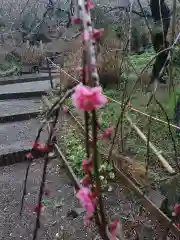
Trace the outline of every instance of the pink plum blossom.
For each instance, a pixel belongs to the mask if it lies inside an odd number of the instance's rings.
[[[180,224],[176,224],[176,226],[179,230],[180,228]]]
[[[82,184],[87,186],[91,184],[92,184],[92,182],[91,178],[87,173],[81,181]]]
[[[104,132],[102,138],[104,144],[106,145],[110,139],[114,131],[115,130],[111,127],[107,128],[104,130]]]
[[[96,29],[94,29],[93,35],[94,39],[98,40],[99,39],[101,38],[104,32],[104,29],[102,28],[98,30]]]
[[[38,150],[42,152],[50,152],[52,149],[52,147],[47,145],[48,144],[41,144],[40,142],[36,141],[33,143],[33,149]]]
[[[88,0],[87,3],[87,5],[89,10],[94,8],[94,6],[91,1],[92,0]]]
[[[38,204],[33,207],[33,212],[36,213],[40,210],[44,211],[45,207],[43,203],[40,203],[38,206]]]
[[[73,17],[75,18],[72,18],[72,22],[76,24],[77,24],[81,23],[81,19],[77,17]]]
[[[32,154],[33,153],[28,153],[27,155],[26,153],[26,157],[28,160],[32,160],[34,158]]]
[[[69,108],[67,106],[63,106],[63,110],[66,114],[67,113],[69,112]]]
[[[84,187],[83,187],[77,192],[76,196],[80,201],[84,209],[86,209],[86,210],[88,214],[93,213],[94,213],[95,209],[95,200],[92,193],[88,188]]]
[[[85,173],[91,173],[93,171],[92,160],[90,159],[86,159],[88,160],[82,160],[82,167]]]
[[[180,212],[180,204],[175,204],[173,213],[171,214],[174,216],[179,216]]]
[[[116,240],[116,238],[119,226],[119,222],[116,218],[110,225],[111,240]]]
[[[33,149],[37,149],[40,144],[36,139],[33,144],[33,148],[32,146]]]
[[[102,89],[101,87],[97,87],[91,88],[85,86],[81,84],[79,84],[76,88],[74,93],[72,96],[72,100],[73,104],[78,110],[91,111],[96,109],[96,110],[100,108],[107,103],[108,100],[107,99],[102,93]]]

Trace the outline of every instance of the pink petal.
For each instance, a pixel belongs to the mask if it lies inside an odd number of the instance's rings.
[[[37,210],[42,210],[43,211],[45,207],[43,203],[40,203],[38,206],[38,204],[34,206],[33,212],[37,213],[39,211]]]
[[[82,160],[82,167],[85,173],[91,173],[93,171],[92,160],[90,159],[86,159],[88,160]]]
[[[81,23],[81,19],[76,17],[74,17],[73,19],[72,17],[72,22],[76,24],[77,24]]]
[[[38,141],[34,141],[33,146],[32,148],[34,149],[38,149],[36,148],[38,147],[40,143]]]
[[[87,2],[88,8],[89,10],[94,8],[94,6],[91,1],[92,0],[88,0]]]
[[[69,108],[67,106],[63,106],[63,110],[66,114],[67,113],[69,112]]]
[[[85,86],[81,84],[79,84],[76,88],[74,93],[72,96],[72,100],[73,104],[77,109],[86,111],[90,111],[94,109],[98,109],[104,105],[107,101],[107,99],[106,97],[102,95],[102,88],[100,87],[90,88]]]
[[[26,154],[26,158],[29,160],[32,160],[34,158],[32,154],[31,153],[27,153],[29,154]]]
[[[108,102],[107,98],[102,94],[102,88],[100,87],[96,87],[92,89],[93,95],[94,93],[94,98],[93,98],[95,106],[96,106],[96,109],[100,108]]]
[[[95,211],[95,204],[90,197],[92,194],[92,193],[88,188],[84,187],[82,187],[78,192],[76,195],[76,196],[80,201],[83,207],[84,208],[88,211],[86,212],[91,212],[91,213]]]
[[[100,39],[102,36],[104,32],[104,29],[98,29],[100,30],[94,29],[93,35],[94,39]]]

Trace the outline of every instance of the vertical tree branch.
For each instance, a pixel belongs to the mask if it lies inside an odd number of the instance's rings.
[[[33,240],[36,240],[38,231],[38,228],[40,228],[40,219],[41,209],[40,205],[42,201],[43,194],[45,182],[47,169],[48,161],[49,160],[48,156],[48,152],[46,152],[44,160],[43,170],[41,182],[40,187],[38,198],[38,206],[37,210],[36,221],[35,228],[33,234]],[[54,129],[56,125],[58,119],[60,108],[58,108],[55,113],[55,116],[53,122],[51,126],[50,131],[47,142],[47,146],[49,146],[51,143],[52,138],[54,131]]]
[[[177,1],[175,0],[173,0],[173,11],[172,22],[171,37],[171,44],[173,44],[175,36],[175,35],[176,29],[175,31],[176,25],[176,15],[177,5]],[[171,93],[171,88],[173,91],[174,93],[175,91],[173,81],[172,73],[173,67],[172,62],[172,58],[173,50],[171,50],[170,53],[169,69],[169,93]],[[174,94],[174,102],[176,102],[176,99]]]
[[[94,30],[92,26],[90,9],[91,1],[88,0],[80,1],[77,0],[76,5],[77,3],[77,16],[75,17],[79,17],[81,18],[83,34],[84,35],[83,39],[84,53],[84,77],[86,72],[86,79],[83,79],[87,81],[88,81],[89,85],[93,87],[94,86],[98,86],[99,84],[99,77],[97,71],[96,61],[95,54],[95,50],[94,46],[96,42],[93,36]],[[95,179],[95,183],[97,190],[97,211],[99,208],[100,218],[100,232],[103,236],[104,239],[109,239],[106,235],[106,219],[105,215],[104,206],[101,194],[101,184],[99,170],[98,154],[97,145],[97,119],[96,112],[94,109],[92,112],[92,127],[93,149],[93,160]],[[88,138],[89,140],[89,135]]]
[[[150,6],[154,23],[153,35],[152,40],[153,46],[155,51],[158,52],[162,50],[168,48],[169,44],[166,38],[167,36],[168,31],[170,22],[170,11],[167,5],[164,0],[155,0],[151,0],[150,2]],[[155,79],[160,80],[158,81],[164,83],[166,82],[162,79],[158,77],[165,63],[166,63],[167,66],[166,60],[168,55],[168,51],[165,51],[158,55],[157,56],[155,62],[153,66],[151,83],[153,83]],[[163,26],[161,26],[161,18],[162,20]]]

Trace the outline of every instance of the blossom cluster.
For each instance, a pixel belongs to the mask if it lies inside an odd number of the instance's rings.
[[[49,146],[46,144],[42,144],[38,141],[37,140],[33,143],[31,152],[26,155],[26,158],[29,160],[33,160],[36,156],[37,158],[37,155],[43,154],[49,152],[51,152],[53,147],[54,146]]]
[[[82,24],[83,28],[82,38],[84,42],[89,41],[89,44],[93,46],[89,48],[91,60],[89,66],[85,64],[81,70],[80,79],[82,82],[83,72],[85,73],[86,82],[90,81],[89,80],[89,71],[94,76],[97,81],[98,79],[95,56],[94,52],[93,43],[98,40],[99,40],[103,33],[103,29],[98,30],[92,28],[91,20],[90,15],[90,10],[94,7],[91,0],[85,0],[87,1],[78,2],[77,11],[77,16],[73,19],[73,23]],[[93,87],[89,87],[79,83],[76,87],[74,92],[72,96],[72,102],[76,109],[85,112],[96,111],[103,107],[108,101],[107,97],[102,94],[102,88],[99,86]],[[90,221],[94,214],[96,209],[97,193],[96,186],[94,186],[92,181],[93,169],[92,159],[90,158],[82,161],[82,167],[84,172],[84,176],[81,182],[82,186],[79,190],[76,195],[80,201],[82,205],[86,210],[86,223]],[[104,130],[103,139],[102,139],[105,143],[108,138],[109,139],[112,134],[112,128]],[[101,124],[97,121],[97,125],[100,129]],[[69,110],[65,107],[64,110],[66,112]]]

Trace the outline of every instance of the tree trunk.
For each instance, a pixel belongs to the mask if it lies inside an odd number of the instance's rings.
[[[156,53],[165,49],[169,46],[169,44],[166,38],[167,36],[168,31],[170,22],[170,12],[169,8],[165,2],[164,0],[151,0],[150,2],[150,6],[154,23],[154,27],[152,39],[153,46]],[[160,81],[161,82],[166,83],[161,78],[159,75],[162,69],[166,64],[167,67],[168,62],[165,61],[167,61],[168,51],[167,51],[158,55],[153,66],[151,84],[156,79]]]

